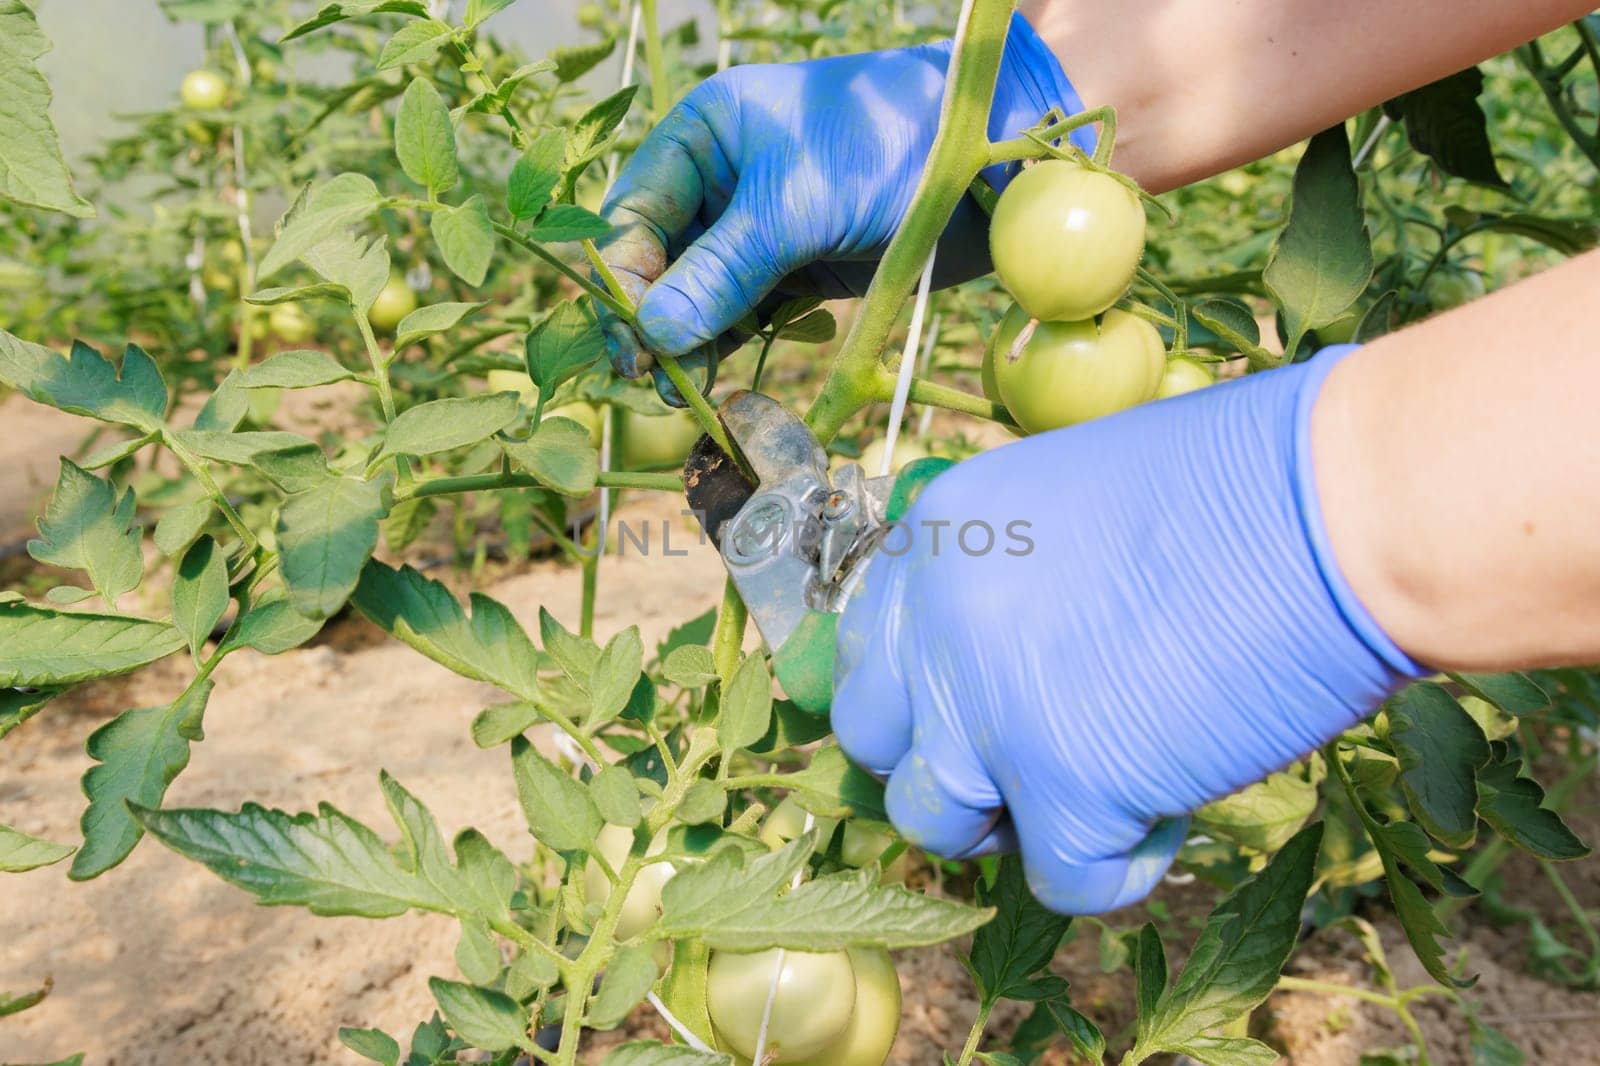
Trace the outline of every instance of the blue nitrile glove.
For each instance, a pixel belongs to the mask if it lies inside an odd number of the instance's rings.
[[[601,251],[638,304],[638,332],[615,320],[606,323],[613,365],[623,376],[636,377],[652,367],[651,350],[704,361],[701,345],[729,338],[736,325],[767,299],[811,295],[833,298],[861,294],[907,209],[937,132],[951,42],[788,64],[736,66],[697,86],[648,137],[617,178],[603,212],[617,228]],[[1052,107],[1073,114],[1083,107],[1052,53],[1020,16],[1013,17],[988,128],[991,139],[1008,139],[1037,124]],[[987,219],[970,199],[958,210],[940,246],[936,281],[947,286],[988,273]],[[984,176],[1001,188],[1016,167],[997,166]],[[1086,129],[1074,135],[1080,147],[1092,151],[1093,133]]]
[[[965,461],[932,481],[872,563],[840,623],[832,723],[847,754],[887,780],[888,813],[907,839],[941,855],[961,856],[1016,844],[1039,900],[1064,913],[1097,913],[1136,901],[1155,885],[1185,838],[1189,812],[1305,755],[1364,717],[1408,678],[1426,673],[1388,639],[1349,588],[1332,558],[1314,486],[1309,426],[1312,403],[1346,345],[1310,361],[1013,443]]]

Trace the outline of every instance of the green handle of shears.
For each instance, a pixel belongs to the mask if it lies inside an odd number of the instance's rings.
[[[773,661],[774,672],[788,697],[797,707],[811,714],[824,715],[830,711],[834,682],[835,648],[838,613],[809,610],[780,647],[774,650]],[[928,483],[955,463],[951,459],[923,458],[908,464],[900,473],[893,484],[886,512],[888,523],[899,522]]]

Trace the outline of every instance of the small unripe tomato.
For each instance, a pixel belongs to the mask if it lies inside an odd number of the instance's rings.
[[[1002,401],[1022,429],[1031,434],[1073,425],[1133,407],[1154,397],[1165,370],[1165,351],[1159,334],[1153,325],[1125,311],[1107,311],[1098,327],[1095,322],[1040,322],[1016,359],[1010,357],[1011,344],[996,344],[995,377]]]
[[[282,303],[273,306],[269,314],[268,323],[273,334],[281,341],[288,344],[300,344],[309,341],[315,332],[315,323],[307,313],[296,304],[290,303]]]
[[[605,18],[604,8],[598,3],[591,2],[582,4],[578,8],[576,14],[577,21],[580,26],[587,29],[596,29],[603,25]]]
[[[416,309],[418,304],[417,295],[400,275],[392,275],[380,291],[368,311],[368,320],[375,330],[391,333],[406,316]]]
[[[856,1005],[856,979],[849,955],[844,951],[821,953],[785,951],[780,966],[778,949],[746,954],[715,952],[708,966],[706,993],[709,1015],[722,1045],[747,1059],[754,1058],[774,972],[778,973],[776,994],[773,999],[764,1050],[775,1055],[770,1061],[788,1064],[818,1055],[847,1033]]]
[[[883,1066],[892,1050],[898,1031],[901,1013],[902,995],[898,975],[888,952],[878,947],[851,947],[848,953],[855,976],[855,1005],[850,1022],[843,1035],[813,1057],[796,1062],[792,1066]]]
[[[757,838],[773,850],[778,850],[804,834],[808,814],[791,795],[784,798],[766,817]],[[813,816],[811,820],[820,840],[825,842],[831,837],[838,820]]]
[[[180,87],[180,99],[184,107],[190,110],[214,110],[222,107],[227,97],[227,84],[218,73],[204,68],[192,71],[185,76]]]
[[[660,918],[662,889],[676,872],[670,863],[661,862],[643,867],[636,877],[623,904],[623,908],[616,929],[618,939],[629,939],[649,929]],[[634,831],[629,828],[608,824],[602,828],[594,847],[615,872],[626,860],[633,846]],[[584,875],[585,900],[603,906],[609,898],[612,885],[600,865],[591,858],[586,865]],[[647,856],[659,855],[666,847],[666,835],[664,830],[653,839],[646,852]]]
[[[1146,218],[1139,197],[1115,178],[1063,160],[1049,159],[1029,167],[1013,180],[999,199],[991,221],[990,240],[991,254],[999,280],[1031,317],[1047,321],[1076,321],[1090,318],[1110,308],[1127,290],[1144,251]]]
[[[897,439],[890,461],[889,474],[897,474],[911,462],[928,457],[929,453],[922,445],[902,432]],[[858,461],[867,478],[878,477],[884,473],[882,466],[885,452],[886,439],[881,437],[865,445]]]
[[[1215,378],[1211,370],[1204,365],[1193,360],[1181,357],[1175,357],[1169,361],[1156,392],[1156,399],[1163,399],[1185,394],[1207,387],[1215,383]]]
[[[1255,184],[1256,178],[1240,170],[1232,170],[1220,176],[1219,183],[1224,192],[1233,197],[1241,197],[1247,194]]]
[[[620,455],[624,469],[637,470],[663,469],[682,465],[702,430],[688,410],[666,409],[663,404],[663,414],[659,416],[646,415],[629,408],[623,411],[620,429]]]
[[[1424,283],[1424,294],[1431,308],[1437,311],[1450,310],[1485,295],[1485,288],[1481,275],[1473,271],[1446,267],[1435,270]]]
[[[888,834],[872,827],[851,822],[845,825],[841,848],[841,858],[848,867],[862,868],[875,864],[886,851],[895,844],[894,838]],[[909,854],[903,850],[883,871],[881,882],[888,884],[898,884],[904,882],[909,871]]]
[[[257,81],[269,83],[277,81],[280,69],[277,63],[269,57],[262,56],[255,61],[252,68],[254,77]]]
[[[496,369],[487,371],[485,379],[488,391],[492,393],[509,391],[516,392],[530,405],[536,401],[538,390],[527,373],[520,370],[506,370]]]

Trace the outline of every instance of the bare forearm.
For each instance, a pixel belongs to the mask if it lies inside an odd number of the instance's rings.
[[[1592,0],[1182,0],[1022,0],[1021,9],[1051,47],[1087,106],[1114,105],[1119,117],[1117,166],[1158,193],[1264,156],[1383,101],[1505,51],[1590,12]]]
[[[1417,660],[1439,668],[1488,670],[1600,661],[1600,418],[1600,350],[1595,349],[1592,314],[1600,279],[1600,253],[1592,252],[1553,271],[1376,342],[1349,357],[1329,378],[1313,416],[1313,445],[1318,487],[1335,556],[1356,593],[1396,642]]]

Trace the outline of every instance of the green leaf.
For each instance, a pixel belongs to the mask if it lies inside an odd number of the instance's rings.
[[[590,703],[584,721],[585,727],[595,727],[611,721],[622,711],[640,678],[643,666],[643,646],[638,627],[630,626],[613,636],[603,650],[590,677],[589,688]]]
[[[109,603],[138,586],[143,577],[140,528],[135,525],[136,503],[132,490],[120,494],[109,481],[94,476],[63,456],[56,490],[38,524],[40,539],[28,541],[27,551],[38,562],[67,569],[84,569],[98,594]]]
[[[380,519],[388,512],[388,485],[345,476],[331,479],[313,489],[289,497],[281,507],[276,529],[283,577],[295,609],[308,618],[324,619],[333,615],[347,601],[376,545]]]
[[[578,180],[589,165],[606,154],[614,144],[638,90],[638,85],[629,85],[594,105],[570,127],[566,148],[565,170],[558,200],[570,202]]]
[[[687,789],[677,812],[678,819],[686,825],[701,825],[720,820],[726,811],[727,797],[725,790],[715,782],[699,778]]]
[[[539,624],[541,641],[548,652],[571,680],[587,693],[590,678],[600,657],[601,649],[591,640],[571,633],[545,608],[541,606]]]
[[[124,673],[153,662],[185,646],[184,637],[168,623],[117,615],[57,611],[16,602],[0,605],[0,687],[38,687],[57,686]]]
[[[558,128],[540,134],[513,166],[507,185],[507,207],[514,220],[519,222],[536,217],[549,205],[551,195],[560,180],[566,145],[566,132]]]
[[[197,431],[226,433],[234,431],[249,413],[251,398],[239,385],[243,372],[233,368],[203,405],[193,422],[193,429]]]
[[[587,305],[565,300],[532,329],[525,341],[526,363],[530,377],[545,396],[598,361],[604,352],[604,339],[597,320]]]
[[[1316,772],[1308,776],[1304,771],[1292,769],[1272,774],[1266,779],[1212,803],[1195,812],[1194,825],[1203,832],[1264,853],[1273,853],[1281,847],[1300,829],[1316,810],[1322,773]]]
[[[130,457],[157,439],[153,434],[137,437],[130,437],[124,440],[114,441],[94,450],[84,457],[81,465],[84,470],[97,470],[110,467]]]
[[[152,539],[159,551],[170,558],[178,557],[197,539],[213,515],[214,506],[210,498],[202,498],[187,504],[178,505],[167,511],[157,523]]]
[[[222,643],[222,649],[227,652],[247,647],[268,655],[280,654],[302,645],[318,634],[323,626],[322,620],[308,618],[296,611],[287,598],[279,597],[256,602],[231,626]]]
[[[785,782],[803,808],[821,817],[858,817],[887,823],[882,783],[847,759],[837,744],[830,744],[817,750],[806,768],[786,777]]]
[[[1347,135],[1342,123],[1312,137],[1295,173],[1288,223],[1275,241],[1263,278],[1284,316],[1289,336],[1285,350],[1293,355],[1306,331],[1332,323],[1358,299],[1372,277],[1373,265],[1371,245],[1361,206],[1359,183],[1352,169]]]
[[[1389,740],[1401,765],[1400,783],[1408,804],[1421,826],[1439,841],[1456,848],[1469,847],[1477,835],[1477,772],[1488,763],[1490,752],[1481,728],[1442,686],[1422,681],[1406,688],[1388,704]]]
[[[471,733],[475,744],[481,748],[491,748],[510,741],[546,718],[537,705],[526,700],[493,705],[480,712],[474,719],[471,726]]]
[[[495,247],[496,236],[482,196],[475,194],[459,206],[442,208],[434,211],[430,220],[430,228],[441,255],[449,269],[469,285],[477,286],[483,283],[492,260]]]
[[[1528,674],[1517,672],[1495,674],[1454,673],[1448,676],[1467,690],[1511,715],[1520,716],[1543,710],[1551,704],[1551,697]]]
[[[745,657],[735,671],[722,700],[717,732],[719,745],[726,756],[757,742],[765,735],[771,723],[773,701],[771,676],[764,656],[758,653]]]
[[[129,426],[145,434],[157,432],[162,426],[167,405],[167,389],[158,367],[138,345],[128,344],[123,357],[120,376],[116,367],[88,345],[75,342],[67,359],[63,359],[51,349],[23,341],[0,329],[0,381],[41,404],[107,422]]]
[[[428,18],[406,24],[390,38],[380,53],[377,66],[380,72],[408,64],[422,63],[428,60],[450,41],[454,31],[448,24],[433,18]]]
[[[344,286],[326,281],[303,285],[267,287],[244,296],[244,302],[255,306],[274,306],[282,304],[306,302],[322,299],[348,300],[348,291]]]
[[[413,497],[396,502],[382,526],[384,541],[391,552],[398,553],[411,545],[427,528],[438,512],[437,502],[431,497]]]
[[[495,982],[504,967],[499,948],[485,923],[479,919],[462,919],[461,932],[454,954],[457,967],[468,980],[476,984],[490,984]]]
[[[611,56],[618,44],[613,37],[600,42],[557,48],[550,53],[550,58],[555,64],[555,76],[562,85],[573,83]]]
[[[565,495],[578,497],[585,496],[595,488],[599,473],[599,456],[593,445],[589,430],[575,421],[564,417],[554,417],[543,420],[533,435],[526,439],[500,441],[502,449],[519,466],[550,488]]]
[[[691,1048],[657,1043],[635,1041],[620,1046],[612,1050],[603,1061],[603,1066],[734,1066],[734,1059],[726,1054],[696,1051]]]
[[[1125,939],[1132,940],[1131,964],[1136,980],[1135,996],[1136,1000],[1139,1038],[1142,1043],[1149,1027],[1153,1025],[1159,1013],[1160,1004],[1169,987],[1170,975],[1163,944],[1153,922],[1146,922],[1136,935],[1129,933]]]
[[[1232,298],[1216,297],[1197,302],[1189,309],[1193,319],[1237,351],[1249,355],[1258,355],[1265,350],[1261,347],[1259,326],[1249,308],[1241,301]]]
[[[294,815],[248,803],[236,813],[199,809],[152,810],[137,806],[134,813],[143,827],[170,849],[201,863],[228,882],[253,894],[264,905],[305,906],[316,914],[392,917],[413,908],[447,914],[498,918],[508,913],[515,882],[515,869],[474,832],[463,833],[456,841],[457,866],[449,866],[432,817],[410,795],[385,775],[382,780],[390,811],[405,832],[402,849],[391,849],[372,830],[324,803],[316,814]]]
[[[395,150],[403,171],[412,180],[427,189],[431,198],[455,186],[460,178],[454,129],[449,111],[438,91],[428,79],[420,77],[411,82],[401,100],[395,126]]]
[[[198,662],[203,646],[226,610],[229,600],[229,582],[225,553],[210,536],[200,539],[187,551],[179,564],[172,589],[173,623],[187,639],[192,654]]]
[[[493,1052],[500,1052],[529,1043],[526,1032],[531,1021],[528,1012],[513,999],[499,991],[435,977],[429,979],[429,986],[449,1027],[470,1046]]]
[[[472,29],[496,13],[510,6],[516,0],[468,0],[463,22],[466,29]]]
[[[28,992],[15,995],[0,992],[0,1018],[18,1014],[34,1007],[45,1000],[53,989],[53,980],[47,977],[41,986]],[[77,1056],[80,1063],[82,1056]]]
[[[537,952],[526,951],[516,956],[506,972],[505,991],[518,1000],[525,1000],[538,990],[551,987],[560,979],[560,973],[554,962],[546,956]]]
[[[404,348],[428,337],[442,333],[454,328],[468,315],[484,307],[486,303],[481,302],[443,302],[418,308],[404,317],[398,325],[395,343],[395,349]]]
[[[323,450],[313,441],[300,435],[284,431],[220,432],[190,430],[174,433],[177,443],[202,457],[216,461],[255,469],[286,493],[301,493],[317,487],[332,478]]]
[[[778,332],[778,339],[811,344],[821,344],[833,340],[837,334],[838,324],[833,314],[826,309],[817,309],[806,315],[784,325]]]
[[[662,666],[663,676],[670,682],[686,689],[698,689],[715,682],[718,678],[713,657],[710,649],[700,644],[686,644],[673,649],[667,656]]]
[[[747,860],[738,849],[725,848],[708,861],[682,869],[663,889],[663,917],[656,930],[672,940],[698,936],[714,949],[749,952],[775,947],[816,952],[838,950],[850,945],[877,945],[892,949],[938,943],[973,931],[993,918],[993,911],[878,884],[876,869],[821,877],[789,890],[788,885],[816,842],[812,831],[778,852]]]
[[[76,193],[55,130],[48,113],[52,93],[35,61],[51,50],[52,44],[39,27],[33,11],[21,0],[0,0],[0,93],[6,103],[0,111],[0,196],[30,207],[62,212],[77,218],[94,218],[96,209]]]
[[[1322,828],[1317,824],[1301,831],[1270,860],[1266,867],[1231,891],[1214,909],[1184,967],[1148,1018],[1142,1016],[1135,1057],[1192,1046],[1205,1033],[1246,1013],[1264,1001],[1278,982],[1280,971],[1293,949],[1301,927],[1301,912],[1314,875]]]
[[[1195,1037],[1183,1044],[1173,1048],[1174,1052],[1188,1057],[1206,1066],[1270,1066],[1279,1061],[1279,1053],[1267,1044],[1249,1037],[1202,1036]]]
[[[671,963],[660,989],[660,997],[664,1004],[685,1026],[709,1046],[714,1046],[716,1042],[710,1018],[707,997],[707,980],[709,967],[710,949],[702,943],[695,941],[683,941],[673,945]]]
[[[1488,133],[1486,116],[1476,100],[1483,90],[1484,76],[1475,66],[1463,70],[1388,101],[1382,107],[1389,119],[1404,123],[1409,143],[1420,153],[1430,158],[1447,174],[1491,187],[1504,189],[1509,187],[1498,171]]]
[[[531,832],[540,842],[557,851],[580,851],[590,847],[602,828],[601,816],[587,789],[544,757],[524,737],[512,739],[512,761],[518,796]]]
[[[364,313],[370,308],[388,280],[391,272],[385,237],[366,238],[348,229],[340,229],[305,251],[300,258],[313,270],[338,289],[336,295],[345,299],[355,308]]]
[[[395,455],[423,456],[451,450],[487,439],[514,421],[518,413],[518,395],[512,391],[463,397],[440,399],[423,403],[405,410],[389,426],[382,446],[373,463]]]
[[[588,783],[590,793],[601,816],[609,824],[630,828],[637,825],[642,815],[639,794],[632,775],[622,766],[609,766],[597,773]]]
[[[5,825],[0,825],[0,872],[21,872],[54,864],[72,854],[76,849],[70,846],[62,845],[28,835]]]
[[[490,683],[525,701],[539,700],[542,691],[537,676],[540,654],[506,606],[478,592],[470,595],[470,617],[443,584],[429,579],[408,566],[397,570],[375,560],[365,565],[351,604],[370,621],[434,661],[463,676]]]
[[[143,834],[126,805],[158,806],[170,784],[188,763],[191,741],[202,739],[201,721],[213,684],[208,680],[193,686],[169,706],[128,710],[89,735],[86,745],[87,753],[98,762],[83,775],[82,788],[90,802],[79,822],[85,840],[74,860],[68,876],[74,880],[90,880],[123,861]]]
[[[610,233],[612,226],[599,216],[583,207],[567,204],[550,204],[539,216],[537,221],[528,233],[530,239],[543,243],[557,243],[601,238]]]
[[[279,224],[277,239],[260,264],[257,277],[263,281],[329,238],[378,209],[382,202],[382,197],[372,179],[363,174],[347,172],[316,186],[306,186]]]
[[[585,1024],[597,1030],[614,1029],[625,1021],[632,1009],[644,1000],[658,976],[653,943],[640,943],[621,947],[613,957],[604,974],[599,991],[589,1006]]]
[[[1027,886],[1020,857],[1009,855],[1002,858],[992,888],[979,887],[979,903],[994,908],[995,918],[975,932],[968,961],[984,1003],[991,1005],[1001,998],[1032,998],[1017,996],[1031,983],[1034,976],[1047,968],[1072,920],[1040,905]]]
[[[386,1033],[376,1028],[364,1029],[341,1027],[338,1031],[338,1038],[344,1046],[366,1059],[387,1066],[398,1066],[400,1050],[398,1043]]]
[[[40,688],[0,688],[0,740],[35,715],[49,702],[66,689],[59,687],[44,687]]]
[[[1510,842],[1544,859],[1557,860],[1572,860],[1586,857],[1591,851],[1566,825],[1556,811],[1544,807],[1544,791],[1535,780],[1522,775],[1522,761],[1513,757],[1492,762],[1478,772],[1479,812],[1482,819]]]
[[[420,0],[336,0],[323,6],[311,18],[298,24],[280,39],[281,44],[350,18],[376,13],[394,12],[407,14],[415,17],[426,17],[428,13],[427,5]]]
[[[266,388],[307,388],[355,379],[355,373],[347,369],[331,356],[321,351],[303,349],[280,352],[244,371],[237,381],[238,387],[247,389]]]
[[[1061,999],[1046,1000],[1041,1006],[1048,1011],[1055,1024],[1069,1040],[1079,1056],[1092,1062],[1098,1062],[1104,1058],[1106,1050],[1105,1038],[1094,1022]]]

